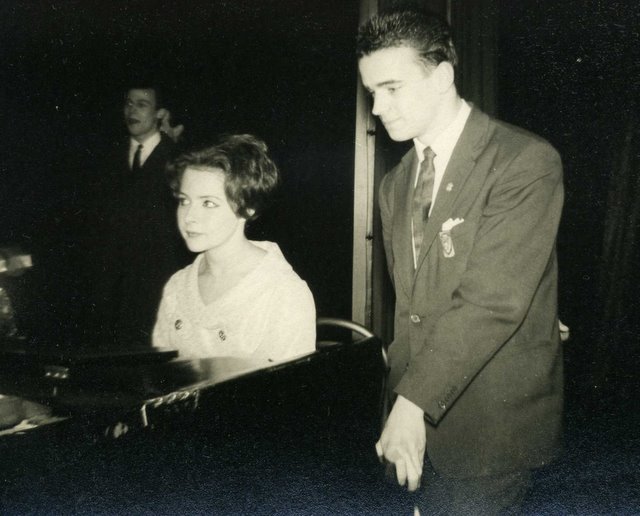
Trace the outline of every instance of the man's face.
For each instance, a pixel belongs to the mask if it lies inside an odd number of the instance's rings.
[[[410,47],[394,47],[378,50],[361,58],[359,62],[359,69],[364,86],[371,93],[373,100],[372,114],[378,116],[393,140],[402,141],[420,137],[429,133],[434,126],[441,99],[434,82],[432,72],[419,60],[417,51]]]
[[[142,142],[157,131],[158,119],[158,110],[156,104],[156,97],[154,89],[130,89],[125,100],[124,111],[124,119],[131,136],[138,141]]]

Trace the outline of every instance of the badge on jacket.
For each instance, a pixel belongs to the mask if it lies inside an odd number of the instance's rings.
[[[455,256],[455,250],[452,239],[451,234],[451,230],[456,226],[464,222],[464,219],[460,218],[454,219],[450,218],[442,224],[441,231],[439,232],[439,236],[443,251],[443,256],[446,258],[451,258]]]

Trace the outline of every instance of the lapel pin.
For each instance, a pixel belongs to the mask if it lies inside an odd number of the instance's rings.
[[[451,192],[452,191],[454,186],[453,183],[448,183],[446,186],[446,190],[447,192]]]

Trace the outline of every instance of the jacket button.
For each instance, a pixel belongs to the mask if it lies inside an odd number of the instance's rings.
[[[444,401],[440,400],[439,399],[438,404],[439,408],[443,410],[447,409],[446,408],[446,405]]]
[[[420,315],[415,314],[411,314],[410,316],[410,320],[414,323],[418,324],[421,320],[419,316]]]

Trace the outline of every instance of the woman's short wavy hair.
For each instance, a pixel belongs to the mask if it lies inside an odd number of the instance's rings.
[[[168,165],[167,170],[170,185],[174,193],[178,194],[183,176],[187,168],[202,170],[215,169],[223,172],[225,180],[224,185],[227,198],[236,214],[248,220],[253,220],[263,212],[279,183],[279,170],[268,154],[268,148],[265,142],[252,135],[246,134],[233,134],[223,135],[215,145],[182,154]]]

